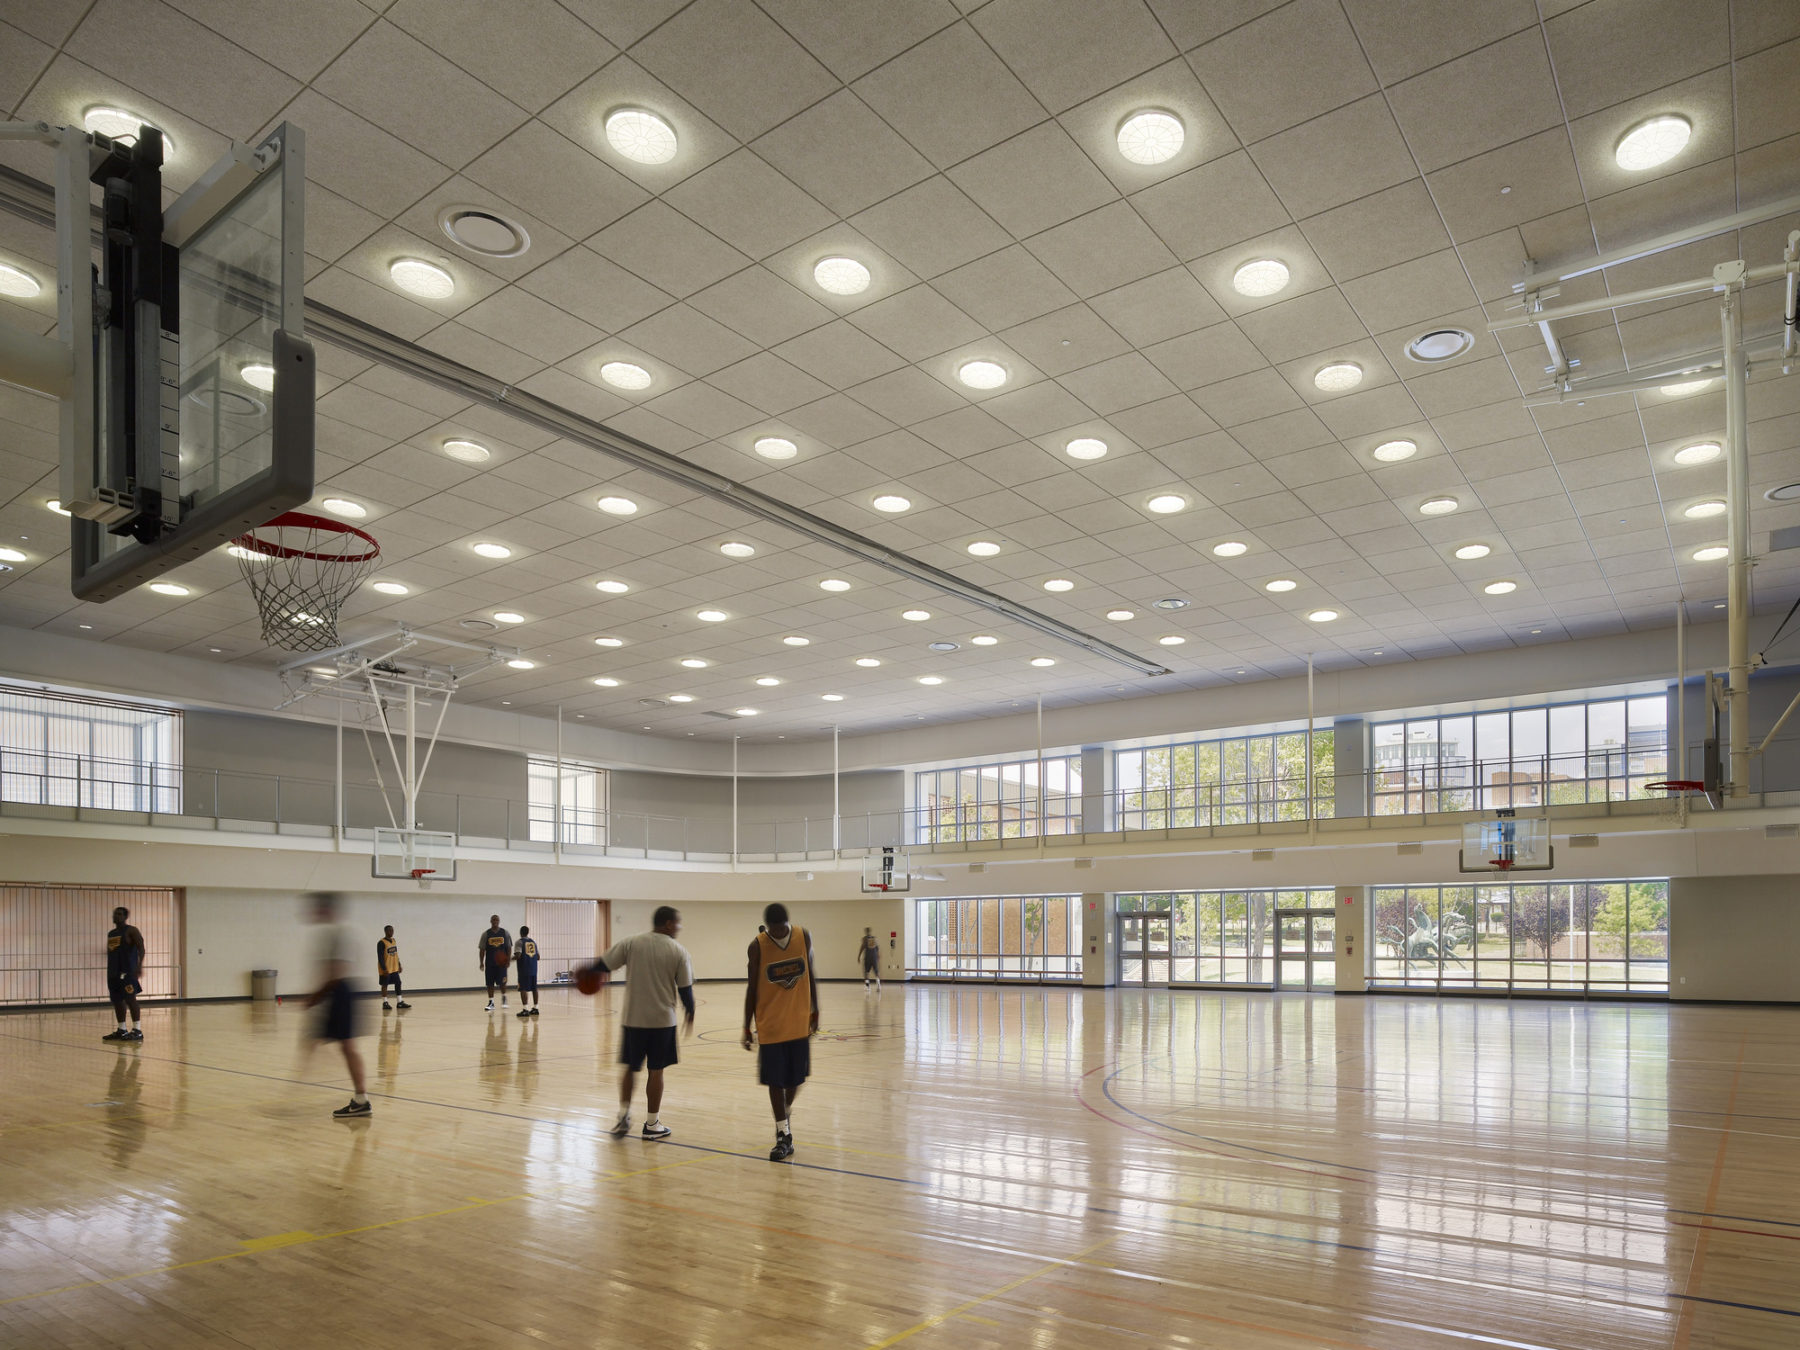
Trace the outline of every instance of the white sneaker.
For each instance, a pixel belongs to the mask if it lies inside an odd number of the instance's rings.
[[[629,1134],[631,1122],[630,1114],[626,1112],[620,1114],[614,1126],[610,1129],[609,1133],[615,1136],[623,1136]]]
[[[486,1005],[486,1011],[492,1012],[495,1007],[494,1001],[490,998]]]

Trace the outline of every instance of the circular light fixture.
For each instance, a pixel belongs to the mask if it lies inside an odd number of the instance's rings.
[[[918,678],[917,682],[923,685],[933,686],[940,685],[944,682],[943,678],[934,675],[923,676]]]
[[[0,561],[12,563],[21,563],[27,560],[27,555],[22,551],[9,547],[0,547]]]
[[[606,648],[619,648],[625,645],[623,639],[612,636],[602,636],[594,639],[594,644]]]
[[[757,454],[767,459],[778,461],[791,459],[797,456],[798,448],[794,442],[785,438],[775,437],[763,437],[755,441],[753,448]]]
[[[1308,620],[1317,623],[1322,623],[1336,620],[1339,616],[1338,611],[1326,608],[1311,611],[1307,616]]]
[[[1405,349],[1409,358],[1417,362],[1429,364],[1450,360],[1467,352],[1474,344],[1474,337],[1470,332],[1457,328],[1432,329],[1410,340]]]
[[[694,701],[693,696],[685,694],[672,694],[668,696],[668,701],[672,703],[683,704]]]
[[[1782,502],[1800,499],[1800,483],[1792,483],[1767,490],[1764,495],[1767,500]]]
[[[932,616],[929,611],[918,609],[909,609],[902,612],[901,617],[905,620],[917,622],[929,620]]]
[[[638,503],[628,498],[617,496],[605,496],[597,499],[597,506],[604,512],[612,515],[627,516],[634,514],[639,510]]]
[[[675,157],[678,149],[678,139],[672,126],[660,116],[647,110],[633,107],[615,109],[605,117],[604,134],[609,145],[624,157],[638,163],[654,165],[667,163]]]
[[[957,377],[967,387],[983,390],[996,388],[1004,384],[1007,378],[1007,372],[1000,364],[986,360],[974,360],[963,363],[957,370]]]
[[[1474,560],[1486,557],[1491,553],[1491,548],[1485,544],[1475,543],[1458,547],[1454,552],[1455,557],[1462,560]]]
[[[813,277],[818,286],[829,293],[845,296],[859,294],[868,288],[871,282],[871,273],[865,265],[854,259],[841,256],[830,256],[820,260],[813,268]]]
[[[1186,644],[1186,638],[1180,635],[1171,634],[1162,636],[1157,639],[1159,645],[1168,646],[1177,646]]]
[[[1484,593],[1491,595],[1502,595],[1511,593],[1517,589],[1517,583],[1507,580],[1493,582],[1484,586]]]
[[[1275,294],[1286,288],[1290,280],[1290,269],[1283,263],[1274,259],[1256,259],[1242,265],[1233,273],[1232,284],[1235,291],[1247,297],[1260,298]]]
[[[609,361],[602,364],[599,372],[602,380],[616,388],[631,391],[646,389],[653,382],[649,370],[633,363],[621,361]]]
[[[1184,598],[1170,597],[1153,602],[1156,609],[1168,611],[1177,611],[1189,607],[1190,601]]]
[[[521,256],[530,248],[530,236],[522,225],[483,208],[471,206],[449,206],[438,212],[438,224],[443,234],[461,248],[487,257],[510,258]]]
[[[186,587],[172,582],[157,582],[151,584],[149,588],[156,593],[168,596],[187,596],[192,592]]]
[[[1056,663],[1055,659],[1047,657],[1040,657],[1030,659],[1029,664],[1034,667],[1041,668],[1053,667]]]
[[[1137,616],[1133,610],[1120,608],[1107,611],[1105,616],[1109,621],[1121,622],[1133,620]]]
[[[759,710],[751,707],[741,707],[733,710],[733,715],[739,717],[751,717],[759,715]]]
[[[502,611],[493,613],[492,618],[498,623],[511,624],[523,623],[525,619],[523,615],[512,611]]]
[[[837,702],[844,701],[844,695],[833,693],[827,693],[820,696],[823,701]]]
[[[1708,389],[1714,381],[1711,377],[1676,382],[1659,386],[1659,393],[1671,397],[1684,397]]]
[[[1278,578],[1265,583],[1264,587],[1266,591],[1279,593],[1295,590],[1298,584],[1294,579]]]
[[[1146,509],[1157,514],[1170,514],[1182,511],[1188,506],[1188,499],[1178,494],[1160,494],[1150,498],[1146,503]]]
[[[1410,458],[1417,453],[1418,448],[1416,442],[1404,439],[1398,439],[1378,445],[1372,453],[1374,459],[1386,463],[1399,462]]]
[[[1673,114],[1662,114],[1638,123],[1627,131],[1616,144],[1614,154],[1618,166],[1629,172],[1642,172],[1668,162],[1683,150],[1691,138],[1692,127],[1687,118]]]
[[[1239,541],[1226,541],[1214,546],[1212,550],[1215,555],[1223,557],[1231,557],[1240,556],[1248,551],[1248,545]]]
[[[595,583],[595,589],[607,594],[626,594],[630,589],[628,584],[615,579],[604,579]]]
[[[456,289],[454,277],[445,268],[421,259],[408,257],[395,260],[389,267],[390,276],[396,286],[410,294],[424,299],[443,300],[453,295]]]
[[[966,550],[970,555],[978,557],[990,557],[1001,553],[1001,545],[997,542],[982,540],[978,540],[967,545]]]
[[[1725,546],[1714,545],[1702,547],[1696,550],[1691,554],[1692,560],[1700,562],[1707,562],[1719,560],[1729,556],[1729,548]]]
[[[1453,497],[1446,496],[1427,499],[1418,506],[1419,514],[1431,516],[1446,514],[1456,511],[1459,505],[1459,500]]]
[[[793,647],[802,647],[810,645],[810,639],[800,635],[787,635],[782,638],[783,644]]]
[[[891,514],[900,513],[908,510],[913,506],[909,498],[895,494],[881,494],[872,499],[872,506],[879,511]]]
[[[324,499],[321,504],[323,509],[341,517],[349,519],[361,519],[367,517],[368,509],[359,503],[346,499],[333,497]]]
[[[34,298],[42,292],[42,286],[35,276],[18,267],[8,264],[0,263],[0,296],[21,299]]]
[[[740,559],[753,556],[756,551],[753,545],[738,541],[727,541],[719,545],[719,551],[725,556]]]
[[[709,666],[710,662],[700,658],[684,658],[678,663],[683,667],[689,669],[703,669]]]
[[[592,683],[600,687],[609,688],[618,687],[621,682],[615,677],[598,677],[593,679]]]
[[[1674,463],[1685,466],[1689,466],[1707,463],[1719,458],[1722,453],[1721,444],[1714,442],[1700,442],[1679,449],[1673,456]]]
[[[970,637],[970,641],[971,645],[982,646],[989,646],[996,645],[999,640],[995,635],[981,634]]]
[[[937,653],[946,654],[960,650],[960,644],[954,641],[938,640],[927,644],[928,650]]]
[[[511,556],[512,550],[505,545],[487,542],[473,544],[472,549],[480,556],[491,559],[504,559]]]
[[[1078,460],[1089,461],[1104,457],[1108,452],[1109,447],[1103,440],[1091,437],[1078,437],[1068,442],[1064,449],[1069,456]]]
[[[473,464],[487,462],[491,457],[491,451],[481,444],[465,439],[452,439],[444,442],[442,448],[447,456],[460,462]]]
[[[401,583],[389,581],[377,581],[372,584],[372,589],[383,594],[394,595],[404,595],[409,593],[409,588]]]
[[[143,126],[153,125],[135,113],[108,106],[92,106],[83,112],[83,127],[89,132],[105,135],[112,139],[134,144]],[[163,134],[165,161],[175,153],[175,141],[165,130]]]
[[[855,659],[854,665],[864,668],[874,668],[879,667],[882,663],[879,659],[868,657],[864,657]]]
[[[72,513],[65,509],[57,499],[50,499],[45,502],[45,507],[52,512],[66,518],[70,517]]]
[[[1313,382],[1316,388],[1324,392],[1341,392],[1354,388],[1362,382],[1364,375],[1362,367],[1356,362],[1335,362],[1322,367],[1314,373]]]
[[[245,383],[261,392],[270,392],[274,390],[276,372],[273,367],[265,363],[249,363],[239,368],[239,376]]]
[[[535,668],[536,663],[526,659],[520,658],[516,658],[507,660],[507,664],[510,668],[522,670],[527,670]]]
[[[1701,519],[1713,517],[1724,513],[1727,509],[1727,504],[1722,500],[1712,499],[1694,503],[1684,510],[1684,515],[1691,519]]]
[[[1130,162],[1142,165],[1154,165],[1168,161],[1180,152],[1186,137],[1182,121],[1172,113],[1156,109],[1146,109],[1132,113],[1123,120],[1116,131],[1116,141],[1120,154]]]
[[[1043,590],[1058,593],[1066,592],[1074,589],[1075,584],[1072,580],[1065,578],[1054,578],[1046,580],[1043,584]]]
[[[825,578],[818,583],[820,589],[829,592],[838,593],[845,592],[852,588],[849,581],[839,578]]]
[[[730,617],[725,611],[714,609],[702,609],[695,612],[695,618],[701,622],[716,623],[725,621]]]
[[[778,678],[765,676],[754,680],[757,685],[763,687],[774,687],[779,685],[783,682]]]

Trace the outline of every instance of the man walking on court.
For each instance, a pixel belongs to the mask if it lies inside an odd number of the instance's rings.
[[[865,992],[869,989],[871,979],[878,994],[882,988],[879,973],[879,940],[872,934],[872,929],[865,927],[865,932],[859,942],[858,959],[862,969]]]
[[[681,927],[679,910],[665,905],[654,910],[652,931],[627,938],[613,946],[588,969],[608,972],[629,969],[619,1059],[624,1068],[620,1080],[620,1113],[610,1133],[621,1137],[629,1132],[631,1103],[638,1069],[647,1065],[647,1117],[641,1132],[645,1139],[666,1139],[673,1131],[660,1120],[664,1070],[677,1062],[676,1001],[685,1009],[684,1033],[691,1036],[695,1013],[691,956],[676,940]]]
[[[478,940],[478,967],[483,970],[488,998],[486,1012],[494,1011],[494,992],[499,989],[501,1009],[506,1008],[506,971],[511,958],[512,944],[511,936],[500,924],[500,917],[496,914],[490,917],[490,926]]]
[[[383,1000],[382,1011],[391,1011],[395,1005],[400,1009],[407,1009],[412,1006],[404,1000],[401,979],[402,967],[398,957],[393,925],[385,925],[384,936],[377,942],[377,974]],[[388,1001],[388,989],[391,984],[396,1004]]]
[[[319,984],[304,1006],[320,1010],[313,1037],[338,1043],[353,1082],[352,1101],[332,1113],[339,1119],[372,1117],[372,1107],[367,1095],[364,1062],[354,1042],[356,1035],[356,1000],[351,981],[352,961],[351,937],[345,925],[338,921],[339,895],[331,892],[313,892],[308,898],[312,905],[312,920],[320,926],[319,961]]]
[[[121,906],[114,909],[112,916],[114,925],[107,935],[107,976],[109,996],[117,1019],[117,1029],[103,1037],[104,1041],[141,1042],[143,1038],[137,999],[145,946],[140,930],[128,923],[129,910]]]
[[[517,973],[516,986],[521,998],[521,1007],[517,1015],[521,1018],[537,1016],[539,1012],[538,979],[539,950],[536,941],[529,936],[530,928],[522,924],[515,952],[515,961]]]
[[[818,1008],[811,939],[805,930],[791,924],[784,905],[772,902],[764,910],[764,926],[750,945],[742,1043],[747,1051],[759,1040],[759,1080],[768,1088],[776,1126],[776,1143],[769,1155],[771,1161],[783,1161],[794,1153],[790,1108],[810,1071],[810,1037],[818,1030]]]

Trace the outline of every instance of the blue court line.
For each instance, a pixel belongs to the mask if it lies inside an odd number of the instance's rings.
[[[1666,1297],[1689,1302],[1734,1308],[1790,1317],[1800,1318],[1800,1310],[1786,1309],[1735,1301],[1710,1298],[1680,1293],[1669,1293]]]

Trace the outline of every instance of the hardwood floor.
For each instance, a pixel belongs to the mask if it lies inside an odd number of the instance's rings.
[[[703,985],[699,1033],[669,1075],[666,1143],[613,1139],[617,990],[591,1000],[553,992],[538,1020],[485,1014],[480,994],[422,997],[403,1015],[365,1004],[372,1121],[334,1122],[348,1082],[335,1050],[301,1059],[302,1012],[294,1003],[153,1009],[141,1047],[102,1044],[111,1019],[93,1010],[0,1017],[0,1344],[9,1347],[708,1347],[1278,1347],[1752,1350],[1800,1345],[1800,1044],[1791,1010],[1765,1008],[892,986],[877,1000],[854,985],[827,985],[813,1077],[796,1105],[794,1162],[769,1164],[769,1107],[737,1038],[738,988]]]

